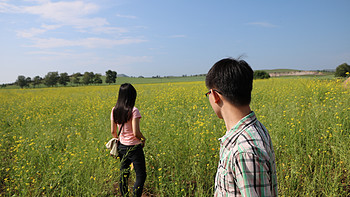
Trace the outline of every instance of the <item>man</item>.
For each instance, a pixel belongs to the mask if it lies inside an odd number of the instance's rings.
[[[206,94],[214,111],[219,118],[224,120],[226,126],[227,132],[220,140],[220,159],[215,180],[215,196],[278,196],[275,159],[274,152],[270,136],[267,130],[257,119],[254,113],[250,108],[251,94],[253,82],[253,71],[249,65],[243,60],[237,60],[230,58],[226,58],[215,63],[206,76],[206,85],[209,90]]]

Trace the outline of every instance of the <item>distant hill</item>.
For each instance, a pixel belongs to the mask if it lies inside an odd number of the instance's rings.
[[[130,77],[124,74],[117,74],[117,77]]]

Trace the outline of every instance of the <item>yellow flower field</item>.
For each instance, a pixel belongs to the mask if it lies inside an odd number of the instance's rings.
[[[117,186],[119,171],[119,161],[111,157],[105,145],[111,137],[110,132],[110,112],[117,99],[118,86],[87,86],[81,87],[30,89],[0,89],[0,133],[1,137],[0,148],[0,196],[113,196],[119,193]],[[276,155],[279,190],[280,196],[347,196],[350,192],[350,120],[350,90],[343,87],[341,81],[336,79],[331,80],[306,78],[278,78],[266,80],[254,80],[252,107],[258,118],[268,129],[272,138]],[[147,171],[147,178],[144,193],[159,196],[212,196],[219,151],[219,139],[225,132],[224,122],[215,116],[204,94],[207,90],[203,82],[181,82],[177,83],[167,83],[134,85],[138,93],[136,104],[142,114],[141,129],[148,141],[145,148]]]

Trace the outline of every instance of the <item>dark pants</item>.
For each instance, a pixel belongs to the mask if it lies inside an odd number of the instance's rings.
[[[129,146],[121,144],[119,144],[118,149],[121,164],[120,168],[121,174],[119,186],[120,186],[121,193],[124,197],[129,195],[128,190],[128,180],[130,173],[130,165],[132,162],[136,173],[136,181],[134,185],[133,191],[133,195],[138,197],[140,196],[141,197],[145,180],[146,180],[146,173],[145,158],[142,146],[141,145]]]

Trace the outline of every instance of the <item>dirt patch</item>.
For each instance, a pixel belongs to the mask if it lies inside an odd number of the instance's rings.
[[[295,76],[312,75],[324,75],[323,73],[314,71],[296,71],[294,72],[277,72],[269,73],[270,77],[289,76]]]
[[[154,197],[156,196],[153,191],[149,188],[148,189],[145,185],[142,193],[142,197]],[[114,184],[113,182],[113,186],[114,190],[113,193],[114,195],[119,197],[123,196],[120,193],[119,186],[119,182],[115,182]],[[133,180],[129,178],[128,183],[128,184],[130,191],[132,193],[133,181]],[[132,195],[131,193],[130,195],[130,196]]]

